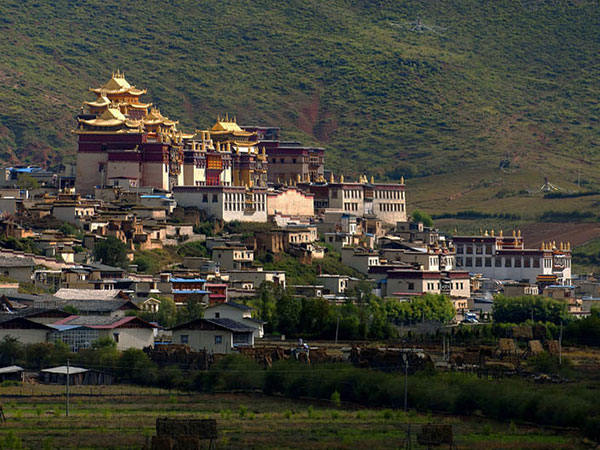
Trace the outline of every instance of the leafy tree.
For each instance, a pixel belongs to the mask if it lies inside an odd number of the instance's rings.
[[[18,175],[17,180],[17,184],[20,189],[29,190],[31,190],[39,188],[39,184],[37,180],[30,175],[25,173],[22,173]]]
[[[152,362],[146,353],[139,349],[131,348],[122,352],[119,362],[118,375],[125,381],[141,384],[151,384],[155,378],[156,365]]]
[[[198,294],[194,294],[189,296],[188,300],[184,307],[178,310],[176,314],[176,322],[179,324],[189,322],[198,319],[202,318],[204,314],[204,305],[202,296]]]
[[[0,363],[2,367],[10,365],[14,365],[18,361],[23,358],[24,354],[24,350],[23,346],[18,339],[11,336],[5,336],[0,342]]]
[[[137,313],[138,316],[145,320],[152,322],[158,322],[162,326],[166,328],[170,328],[176,325],[177,321],[177,308],[174,301],[168,298],[160,298],[160,304],[158,312],[141,311]]]
[[[127,262],[127,254],[128,250],[125,244],[114,236],[110,236],[105,240],[97,242],[94,247],[93,254],[96,259],[102,261],[102,263],[113,266],[124,266]]]
[[[115,373],[120,355],[115,341],[109,337],[105,337],[92,342],[92,349],[80,349],[74,357],[74,362],[88,368],[93,368],[110,372]]]
[[[300,319],[300,315],[302,307],[300,300],[295,298],[286,290],[280,288],[276,290],[276,309],[278,329],[281,333],[288,334],[294,334],[298,329]]]
[[[63,311],[72,315],[76,315],[80,313],[79,312],[74,306],[70,305],[67,305],[63,307]]]
[[[79,238],[81,238],[83,234],[82,233],[78,228],[73,225],[69,223],[65,222],[57,229],[60,231],[65,235],[73,235]]]
[[[492,310],[493,316],[495,322],[514,323],[521,323],[530,320],[545,322],[551,322],[557,324],[567,320],[567,307],[565,301],[556,300],[540,296],[525,296],[509,298],[500,295],[495,297]]]
[[[38,370],[51,366],[53,362],[52,355],[53,345],[49,343],[36,343],[34,344],[29,344],[24,347],[24,362],[26,367]]]
[[[418,210],[414,210],[411,215],[412,218],[414,222],[422,222],[424,226],[428,227],[432,227],[434,224],[433,220],[430,215],[424,212],[422,212]]]
[[[391,301],[385,305],[387,309],[389,319],[397,323],[408,323],[420,321],[431,321],[448,322],[454,317],[455,311],[452,303],[449,298],[444,295],[427,294],[421,297],[413,297],[409,302]]]
[[[258,318],[266,322],[265,329],[268,331],[273,331],[277,330],[278,322],[277,324],[276,301],[276,295],[275,297],[276,286],[271,282],[262,282],[258,289],[258,295],[254,302],[253,302],[257,311]]]

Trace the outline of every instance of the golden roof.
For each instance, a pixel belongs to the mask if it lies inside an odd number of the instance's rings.
[[[179,121],[172,121],[166,117],[161,114],[159,109],[153,107],[150,112],[143,120],[144,124],[149,125],[156,125],[163,124],[166,126],[172,126],[176,125]]]
[[[118,71],[113,73],[111,79],[105,84],[99,88],[90,88],[90,91],[100,94],[121,94],[128,93],[135,96],[138,96],[146,93],[146,90],[141,90],[137,89],[129,84],[125,78],[123,73]]]
[[[104,95],[99,95],[95,101],[91,102],[84,102],[84,105],[85,104],[92,107],[102,107],[107,106],[112,102]]]
[[[214,135],[232,134],[235,136],[251,136],[255,133],[245,131],[237,124],[235,118],[230,120],[227,116],[224,118],[218,117],[216,123],[211,129],[211,133],[216,134]]]
[[[124,125],[131,128],[136,128],[140,126],[140,122],[127,119],[121,112],[118,108],[108,107],[100,116],[94,119],[87,120],[83,119],[79,119],[79,122],[86,125],[100,127],[113,127],[121,125]]]
[[[152,103],[133,103],[128,102],[124,103],[124,105],[130,108],[137,109],[146,109],[151,107],[152,105]]]

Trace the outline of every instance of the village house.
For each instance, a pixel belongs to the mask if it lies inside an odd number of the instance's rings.
[[[329,294],[333,294],[338,295],[343,294],[349,289],[354,287],[360,280],[356,278],[345,275],[322,274],[317,276],[317,283],[323,286],[324,293]]]
[[[269,282],[281,286],[284,290],[286,287],[286,275],[285,271],[263,270],[261,267],[248,270],[227,270],[224,274],[228,276],[230,282],[242,282],[252,286],[255,289],[259,287],[263,282]]]
[[[238,246],[234,247],[215,247],[212,251],[212,259],[219,264],[222,270],[233,270],[248,269],[252,267],[254,259],[254,254],[253,250],[250,250],[243,246]]]
[[[363,250],[350,247],[345,247],[341,249],[342,257],[342,263],[354,269],[363,274],[368,275],[370,267],[380,265],[380,261],[378,253],[372,252],[368,252]]]
[[[254,339],[261,339],[264,335],[264,325],[266,322],[256,319],[252,317],[252,308],[242,304],[233,302],[226,302],[205,308],[204,317],[205,319],[213,318],[224,318],[233,320],[244,324],[254,329]]]
[[[181,207],[195,207],[204,212],[209,217],[226,222],[234,221],[247,222],[258,222],[263,223],[267,222],[267,189],[262,187],[228,186],[174,186],[173,191],[174,198]]]
[[[154,332],[155,326],[135,316],[118,317],[106,316],[80,316],[74,315],[58,321],[52,325],[81,325],[98,331],[98,339],[109,338],[115,341],[118,350],[125,350],[131,348],[136,348],[141,349],[154,346]]]
[[[243,346],[245,347],[254,345],[254,338],[255,328],[249,326],[231,319],[223,318],[207,318],[205,319],[199,319],[186,323],[177,326],[172,329],[172,342],[178,344],[189,345],[192,350],[199,351],[203,350],[213,354],[228,354],[234,351],[238,347]]]
[[[31,283],[33,271],[35,264],[32,258],[24,257],[10,257],[6,258],[2,257],[0,260],[0,273],[4,276],[15,280],[21,283]]]

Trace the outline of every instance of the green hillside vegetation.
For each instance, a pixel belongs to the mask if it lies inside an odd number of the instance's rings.
[[[217,114],[237,114],[239,123],[281,126],[285,137],[327,147],[327,166],[350,175],[365,170],[381,181],[449,174],[461,196],[467,191],[480,192],[488,200],[499,191],[519,192],[522,185],[542,184],[544,174],[558,179],[565,188],[571,188],[579,175],[591,190],[600,188],[593,168],[600,158],[598,143],[598,80],[597,50],[600,13],[597,1],[535,0],[470,0],[382,1],[276,2],[272,0],[203,2],[154,2],[136,7],[112,0],[76,2],[40,0],[34,3],[9,0],[0,4],[0,29],[5,39],[0,50],[0,102],[0,159],[6,163],[29,162],[54,166],[73,158],[77,144],[71,130],[83,100],[94,99],[87,89],[105,82],[114,68],[124,70],[130,83],[150,91],[146,97],[187,130],[211,126]],[[439,184],[428,179],[411,199],[426,200],[429,192],[441,192]],[[410,31],[418,17],[435,31]],[[494,169],[486,187],[480,184],[483,169]],[[472,203],[482,199],[466,196]],[[497,168],[505,160],[503,172]]]

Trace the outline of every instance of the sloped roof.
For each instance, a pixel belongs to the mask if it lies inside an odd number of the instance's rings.
[[[242,323],[231,319],[225,318],[214,318],[206,319],[202,318],[204,319],[199,319],[176,326],[171,330],[185,329],[193,324],[197,324],[203,322],[209,323],[217,327],[228,331],[235,332],[254,332],[254,328],[253,328]]]
[[[208,307],[207,310],[218,307],[223,306],[227,306],[244,311],[250,311],[253,309],[252,308],[246,305],[234,302],[225,302],[220,304]]]
[[[112,300],[69,300],[64,303],[65,306],[71,306],[81,312],[110,312],[122,309],[138,310],[140,309],[133,301],[122,299],[116,299]]]
[[[54,325],[82,325],[97,329],[113,329],[118,328],[133,321],[140,323],[148,327],[155,328],[155,326],[148,322],[135,316],[120,317],[100,316],[91,315],[89,316],[78,316],[74,315],[62,320],[55,322]]]
[[[4,374],[13,373],[24,371],[24,370],[22,367],[14,365],[10,366],[8,366],[6,367],[0,368],[0,374]]]
[[[4,268],[29,266],[33,267],[35,264],[32,258],[26,257],[21,258],[19,257],[0,257],[0,267]]]
[[[67,300],[113,300],[119,295],[120,291],[118,290],[103,290],[81,289],[61,288],[56,292],[54,296],[60,299]]]
[[[84,373],[90,371],[87,369],[81,368],[73,366],[57,366],[57,367],[40,370],[43,372],[55,374],[65,374],[69,373],[69,375],[74,374]]]

